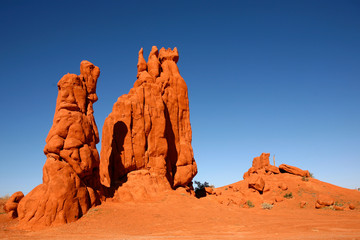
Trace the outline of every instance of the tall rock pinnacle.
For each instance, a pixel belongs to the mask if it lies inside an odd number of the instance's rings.
[[[191,145],[192,137],[187,86],[180,74],[176,63],[179,57],[177,49],[158,49],[154,46],[151,50],[147,64],[143,56],[143,48],[139,52],[137,79],[129,93],[121,96],[113,106],[113,110],[106,119],[103,127],[100,168],[100,178],[103,185],[108,187],[115,186],[118,181],[131,177],[137,170],[152,177],[157,184],[169,189],[181,186],[188,186],[197,172],[197,168],[193,155],[193,150]]]
[[[75,221],[88,211],[91,206],[100,203],[99,192],[101,187],[99,179],[99,155],[95,146],[99,141],[98,131],[93,114],[93,103],[97,101],[96,89],[96,85],[100,72],[99,68],[87,61],[82,61],[80,67],[81,75],[71,74],[67,74],[62,77],[58,83],[58,94],[53,124],[46,139],[46,144],[44,151],[47,159],[43,168],[43,183],[35,188],[20,201],[17,209],[20,223],[35,226],[44,226],[55,225]]]

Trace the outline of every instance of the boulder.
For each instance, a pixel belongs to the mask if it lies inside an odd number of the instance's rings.
[[[305,201],[301,201],[300,204],[300,208],[305,208],[307,204],[307,202]]]
[[[270,165],[269,160],[270,153],[262,153],[259,157],[255,157],[253,160],[252,165],[252,167],[255,167],[253,168],[257,170],[260,169],[265,168],[265,167]]]
[[[129,93],[121,96],[114,105],[112,111],[106,119],[103,127],[100,168],[100,176],[101,182],[104,186],[117,188],[117,183],[133,171],[146,170],[157,179],[161,178],[167,181],[171,188],[184,187],[190,185],[193,178],[197,172],[196,165],[191,144],[192,136],[187,86],[177,67],[178,55],[177,49],[163,49],[159,50],[154,46],[151,51],[147,64],[144,58],[142,48],[139,53],[137,80]]]
[[[285,191],[289,188],[288,187],[285,183],[280,183],[278,184],[278,188],[279,188],[284,191]]]
[[[19,192],[15,192],[6,202],[3,208],[10,218],[17,218],[18,214],[17,210],[19,202],[23,199],[24,195],[21,191],[17,191]]]
[[[345,210],[344,209],[344,207],[343,206],[339,206],[335,205],[333,206],[334,210],[341,211]]]
[[[266,167],[265,165],[265,171],[270,173],[279,174],[280,172],[279,168],[275,166],[271,165],[267,165]]]
[[[88,211],[90,207],[100,203],[99,197],[101,189],[98,170],[99,166],[99,155],[95,146],[99,141],[98,131],[93,114],[93,103],[97,101],[96,89],[96,85],[100,72],[99,68],[87,61],[82,61],[80,65],[80,75],[72,74],[67,74],[62,77],[58,83],[58,94],[53,124],[46,139],[46,144],[44,150],[47,159],[43,168],[43,183],[35,188],[21,200],[17,208],[20,224],[38,227],[56,225],[75,221]]]
[[[348,207],[349,207],[350,210],[354,210],[355,209],[355,205],[351,203],[350,203]]]
[[[206,193],[210,195],[214,194],[214,191],[212,187],[205,187],[205,189]]]
[[[334,199],[329,196],[325,195],[319,195],[316,202],[322,207],[327,206],[333,205],[335,201],[334,200]]]
[[[248,187],[256,190],[260,192],[261,194],[263,191],[265,186],[265,182],[262,177],[255,174],[253,176],[252,174],[248,180]]]
[[[310,174],[308,170],[303,170],[299,168],[285,164],[281,164],[279,167],[280,171],[283,172],[284,172],[300,176],[310,177]]]

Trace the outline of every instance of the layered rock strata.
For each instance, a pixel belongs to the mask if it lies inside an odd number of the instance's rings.
[[[154,45],[146,62],[143,56],[143,48],[139,52],[137,68],[138,68],[137,79],[129,93],[121,96],[114,105],[112,111],[106,119],[103,127],[102,136],[100,171],[101,183],[106,187],[131,185],[128,180],[129,175],[132,179],[136,175],[138,180],[142,178],[149,183],[156,183],[156,189],[146,189],[150,184],[144,184],[145,191],[155,192],[153,191],[189,186],[197,171],[191,144],[192,137],[187,86],[180,74],[176,63],[179,57],[177,49],[163,49],[159,51]]]

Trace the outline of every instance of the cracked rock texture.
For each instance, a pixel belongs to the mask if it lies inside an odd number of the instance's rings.
[[[18,205],[17,211],[20,222],[23,225],[40,227],[61,224],[75,221],[88,211],[90,207],[99,203],[100,186],[99,173],[99,155],[96,148],[99,138],[98,130],[93,115],[93,103],[97,100],[96,89],[96,85],[100,72],[99,68],[87,61],[82,61],[80,65],[80,75],[72,74],[67,74],[62,77],[58,83],[58,94],[53,124],[46,139],[46,145],[43,151],[47,157],[43,170],[43,183],[39,185],[23,198]]]
[[[129,93],[119,97],[113,107],[112,111],[106,119],[103,125],[100,170],[101,183],[107,187],[115,186],[127,181],[128,174],[137,170],[136,175],[140,175],[149,182],[156,182],[157,187],[141,191],[152,191],[191,186],[191,181],[198,171],[194,158],[191,144],[192,136],[187,85],[181,76],[177,64],[179,57],[177,49],[158,49],[154,46],[151,51],[147,63],[143,56],[143,48],[139,52],[137,68],[138,68],[137,79]],[[131,185],[128,181],[125,185]]]

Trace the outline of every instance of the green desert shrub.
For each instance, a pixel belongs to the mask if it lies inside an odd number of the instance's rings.
[[[209,184],[209,183],[205,181],[206,182],[202,183],[198,181],[194,181],[194,182],[197,186],[195,188],[195,195],[197,198],[201,198],[206,196],[206,194],[205,187],[209,187],[214,188],[214,186]]]
[[[343,204],[336,201],[334,204],[336,206],[342,207],[343,205]]]
[[[305,182],[309,181],[308,177],[304,176],[302,177],[302,181],[307,181]]]
[[[256,207],[255,206],[249,199],[246,203],[246,205],[250,208]]]
[[[291,199],[289,198],[293,198],[292,192],[288,193],[287,192],[284,196],[284,198]]]

